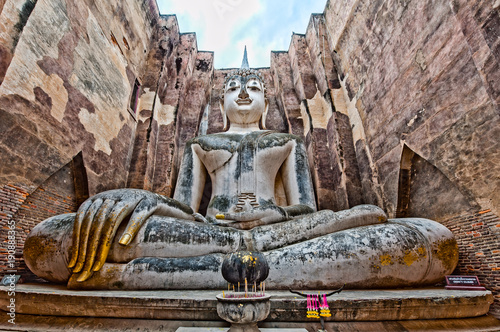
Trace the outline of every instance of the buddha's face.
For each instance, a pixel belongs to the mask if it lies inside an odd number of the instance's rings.
[[[248,77],[235,76],[229,80],[225,86],[224,95],[224,110],[230,122],[236,124],[248,124],[258,122],[262,115],[265,111],[267,106],[267,101],[264,95],[264,87],[262,83],[258,78],[250,76]]]

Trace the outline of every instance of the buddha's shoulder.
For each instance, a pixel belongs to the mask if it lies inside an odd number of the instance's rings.
[[[259,139],[259,147],[265,147],[282,146],[292,142],[299,144],[303,144],[303,140],[298,136],[291,134],[287,133],[273,132],[268,132]]]
[[[253,132],[249,134],[229,133],[218,133],[199,136],[192,139],[187,142],[187,145],[197,145],[206,151],[215,150],[220,150],[235,151],[239,147],[243,140],[251,142],[258,142],[259,148],[282,146],[290,142],[295,142],[302,145],[302,139],[295,135],[267,130],[261,130],[263,131]]]
[[[200,146],[204,150],[227,150],[231,151],[236,150],[242,138],[242,135],[223,133],[217,133],[211,134],[203,135],[196,137],[188,141],[186,145],[196,145]]]

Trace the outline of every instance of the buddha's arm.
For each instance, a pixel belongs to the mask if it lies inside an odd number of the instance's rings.
[[[202,198],[207,172],[203,164],[194,148],[196,143],[191,140],[186,143],[186,145],[179,175],[177,181],[174,195],[174,199],[191,207],[193,211],[197,212]]]
[[[288,206],[283,207],[287,213],[289,217],[294,217],[306,214],[310,214],[316,210],[314,191],[309,168],[307,156],[304,145],[300,139],[292,141],[294,145],[290,153],[284,162],[281,168],[282,178],[284,188],[287,199]]]

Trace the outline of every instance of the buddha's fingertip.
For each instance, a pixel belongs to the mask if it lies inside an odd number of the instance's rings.
[[[67,266],[68,268],[72,268],[74,267],[76,263],[76,259],[72,259],[68,264]]]
[[[81,263],[77,264],[76,265],[73,269],[73,273],[78,273],[82,270],[83,266],[83,264]]]
[[[91,272],[89,271],[83,271],[85,272],[81,272],[83,273],[78,277],[77,282],[81,282],[85,281],[91,276]]]
[[[121,238],[119,241],[120,244],[124,245],[128,245],[130,242],[132,238],[131,234],[125,233]]]
[[[97,272],[101,269],[104,264],[104,262],[96,262],[94,265],[93,269],[92,270],[93,272]]]

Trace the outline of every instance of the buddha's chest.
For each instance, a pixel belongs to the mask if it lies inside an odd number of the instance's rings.
[[[287,140],[274,139],[273,135],[254,135],[246,135],[237,140],[227,140],[215,139],[211,142],[205,141],[201,144],[193,144],[193,150],[194,152],[210,174],[223,172],[227,175],[231,174],[236,179],[246,175],[254,177],[274,170],[277,171],[289,154],[292,148],[292,142]]]
[[[233,175],[235,179],[240,177],[244,174],[252,174],[252,176],[267,173],[273,170],[278,170],[288,156],[290,151],[289,146],[280,146],[266,147],[262,149],[251,149],[245,146],[240,149],[235,150],[219,149],[206,151],[195,145],[193,149],[202,163],[205,167],[208,173],[212,174],[222,172]]]

